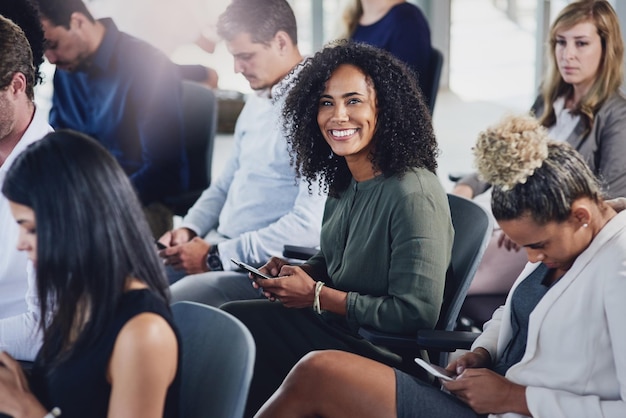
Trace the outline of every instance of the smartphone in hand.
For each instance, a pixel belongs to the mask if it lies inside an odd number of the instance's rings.
[[[271,279],[276,278],[261,272],[257,269],[242,262],[231,258],[231,262],[232,262],[241,268],[253,274],[254,275],[267,279]]]
[[[456,379],[457,375],[453,372],[449,371],[444,368],[427,362],[420,358],[415,358],[415,362],[424,369],[432,375],[446,381],[452,381]]]
[[[158,249],[161,250],[168,248],[168,247],[160,242],[161,241],[156,240],[154,241]]]

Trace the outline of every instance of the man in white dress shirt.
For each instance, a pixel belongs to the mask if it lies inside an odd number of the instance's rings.
[[[247,274],[236,272],[237,266],[230,262],[232,258],[257,266],[263,264],[272,256],[281,256],[283,245],[318,246],[325,200],[317,184],[310,186],[304,181],[296,178],[296,171],[290,164],[288,141],[281,129],[282,124],[281,111],[285,97],[303,60],[298,48],[296,21],[292,10],[286,0],[241,0],[232,3],[220,17],[218,24],[218,33],[224,40],[235,61],[235,70],[246,78],[255,93],[249,97],[237,121],[234,137],[234,150],[219,178],[205,191],[184,218],[181,227],[164,235],[160,241],[169,247],[160,251],[165,263],[187,276],[171,286],[173,301],[190,300],[216,306],[232,300],[250,299],[263,297],[258,289],[253,288]],[[175,282],[176,276],[170,273],[170,280]]]
[[[33,64],[31,48],[29,42],[21,29],[10,20],[0,16],[0,188],[11,163],[31,143],[39,139],[53,129],[48,125],[46,115],[36,109],[34,102],[34,87],[37,73]],[[22,360],[33,360],[40,346],[40,337],[38,332],[39,312],[34,281],[34,269],[28,262],[25,253],[17,251],[18,226],[12,216],[6,198],[0,194],[0,350],[6,351],[16,358]],[[43,44],[43,33],[40,40]]]

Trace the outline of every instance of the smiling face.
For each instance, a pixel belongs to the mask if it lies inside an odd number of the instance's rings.
[[[32,261],[34,265],[36,265],[37,257],[37,243],[36,226],[35,213],[30,207],[9,201],[10,209],[14,218],[19,226],[19,234],[17,248],[20,251],[24,251],[27,253],[28,259]]]
[[[594,23],[590,21],[586,21],[577,24],[570,28],[560,30],[556,32],[555,56],[559,71],[562,77],[565,82],[571,84],[583,94],[587,92],[595,80],[599,68],[603,53],[602,42]]]
[[[523,216],[517,219],[498,222],[504,233],[516,243],[525,248],[529,262],[543,262],[548,268],[557,270],[563,273],[570,269],[578,255],[584,251],[590,242],[587,227],[583,227],[581,222],[574,217],[560,223],[553,221],[541,226],[529,216]]]
[[[332,73],[319,100],[319,105],[317,121],[323,136],[335,154],[345,158],[354,177],[358,180],[363,180],[368,178],[359,178],[362,174],[370,178],[374,176],[374,170],[368,156],[372,149],[378,114],[376,93],[370,80],[360,69],[352,65],[343,64]]]

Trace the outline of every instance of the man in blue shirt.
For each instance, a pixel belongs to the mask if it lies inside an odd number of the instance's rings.
[[[162,53],[147,43],[119,31],[111,19],[95,20],[81,0],[38,0],[47,44],[45,54],[49,61],[57,66],[54,77],[54,91],[50,122],[55,129],[70,128],[93,136],[115,157],[130,178],[145,209],[154,234],[159,236],[171,227],[171,216],[161,203],[164,197],[178,193],[186,189],[188,173],[183,141],[180,75],[176,66]]]

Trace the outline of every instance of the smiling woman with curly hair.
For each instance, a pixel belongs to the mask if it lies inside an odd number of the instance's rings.
[[[331,145],[325,140],[317,120],[319,102],[310,98],[321,97],[327,81],[335,70],[342,65],[350,65],[358,68],[365,74],[368,85],[372,87],[376,95],[377,124],[372,139],[372,148],[369,157],[375,170],[387,176],[402,174],[415,167],[425,168],[434,173],[437,167],[436,159],[438,152],[430,115],[416,81],[401,63],[382,50],[362,44],[350,44],[346,42],[339,42],[324,49],[312,58],[307,67],[303,69],[284,107],[284,117],[288,122],[286,128],[296,166],[300,174],[311,182],[321,175],[331,196],[335,196],[349,185],[351,177],[346,160],[331,152]]]
[[[273,258],[260,270],[278,278],[268,279],[255,278],[255,283],[270,300],[232,302],[222,307],[243,321],[255,338],[257,357],[247,408],[247,416],[252,415],[279,385],[292,366],[308,352],[318,349],[336,349],[360,354],[401,368],[403,359],[357,336],[358,327],[368,326],[381,331],[410,334],[421,328],[432,328],[437,320],[442,300],[446,271],[449,263],[453,234],[446,195],[435,173],[437,147],[428,113],[414,79],[404,65],[383,51],[361,44],[342,43],[327,47],[315,55],[301,71],[286,101],[284,113],[293,162],[300,176],[312,183],[319,182],[329,193],[324,212],[319,252],[301,266],[291,266],[284,260]]]

